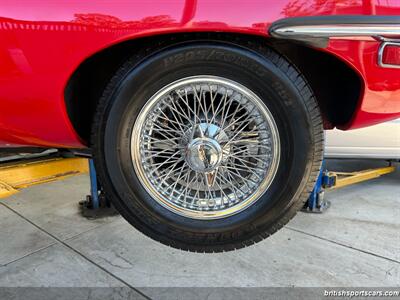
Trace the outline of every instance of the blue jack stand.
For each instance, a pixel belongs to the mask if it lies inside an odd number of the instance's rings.
[[[86,217],[91,218],[95,218],[104,217],[117,214],[116,210],[112,206],[108,199],[105,196],[98,181],[94,163],[93,159],[89,159],[89,164],[90,186],[90,193],[92,194],[86,196],[86,200],[79,202],[82,209],[82,214]]]
[[[93,159],[90,159],[89,162],[89,175],[90,173],[91,195],[89,196],[90,195],[86,196],[91,198],[87,200],[90,200],[92,210],[93,209],[97,209],[100,207],[99,200],[99,193],[98,182],[95,168]]]
[[[303,208],[303,212],[316,213],[322,213],[327,210],[330,206],[330,202],[324,199],[324,187],[330,186],[330,177],[327,175],[328,173],[325,167],[325,161],[323,161],[319,175],[313,190]]]

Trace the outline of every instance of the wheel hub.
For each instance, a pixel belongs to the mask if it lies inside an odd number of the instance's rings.
[[[218,166],[222,159],[222,149],[220,145],[217,141],[210,138],[205,137],[192,139],[187,148],[186,155],[186,161],[192,170],[204,173],[215,170]]]

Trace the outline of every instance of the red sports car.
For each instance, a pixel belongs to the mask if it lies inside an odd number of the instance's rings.
[[[324,129],[338,128],[345,130],[367,126],[400,117],[400,0],[230,0],[107,0],[103,1],[39,0],[0,0],[0,147],[16,148],[23,147],[86,149],[92,154],[103,189],[119,212],[136,228],[160,242],[181,249],[203,252],[225,251],[250,245],[274,233],[288,222],[303,205],[312,190],[320,169],[324,145]]]

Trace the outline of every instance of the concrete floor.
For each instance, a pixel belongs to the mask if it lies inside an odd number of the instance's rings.
[[[296,286],[317,287],[322,286],[359,287],[374,286],[379,287],[400,286],[400,166],[397,172],[372,181],[330,192],[325,195],[333,204],[325,214],[312,214],[300,213],[283,229],[265,241],[238,251],[220,254],[198,254],[179,251],[155,242],[138,232],[120,217],[116,216],[95,220],[87,220],[80,215],[78,203],[89,191],[89,180],[87,176],[74,177],[63,181],[32,187],[0,202],[0,286],[101,287],[132,287],[146,294],[146,287],[278,287]],[[328,161],[328,168],[338,170],[351,170],[379,166],[382,162],[348,161]]]

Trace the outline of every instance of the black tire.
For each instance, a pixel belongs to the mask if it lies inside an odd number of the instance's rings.
[[[149,49],[134,56],[123,65],[108,85],[99,103],[92,130],[92,148],[99,179],[107,196],[125,219],[136,228],[150,237],[164,244],[180,249],[198,252],[216,252],[227,251],[244,247],[264,239],[284,226],[304,204],[313,188],[320,169],[323,155],[323,128],[320,112],[312,92],[305,79],[296,68],[283,57],[267,47],[242,40],[234,41],[198,41],[181,43],[158,50]],[[237,214],[216,220],[197,220],[184,217],[167,210],[150,197],[139,181],[131,161],[130,139],[136,116],[149,98],[162,87],[182,77],[196,75],[200,73],[224,77],[240,83],[256,93],[265,103],[273,115],[278,128],[281,144],[281,158],[275,178],[265,194],[254,204]]]

